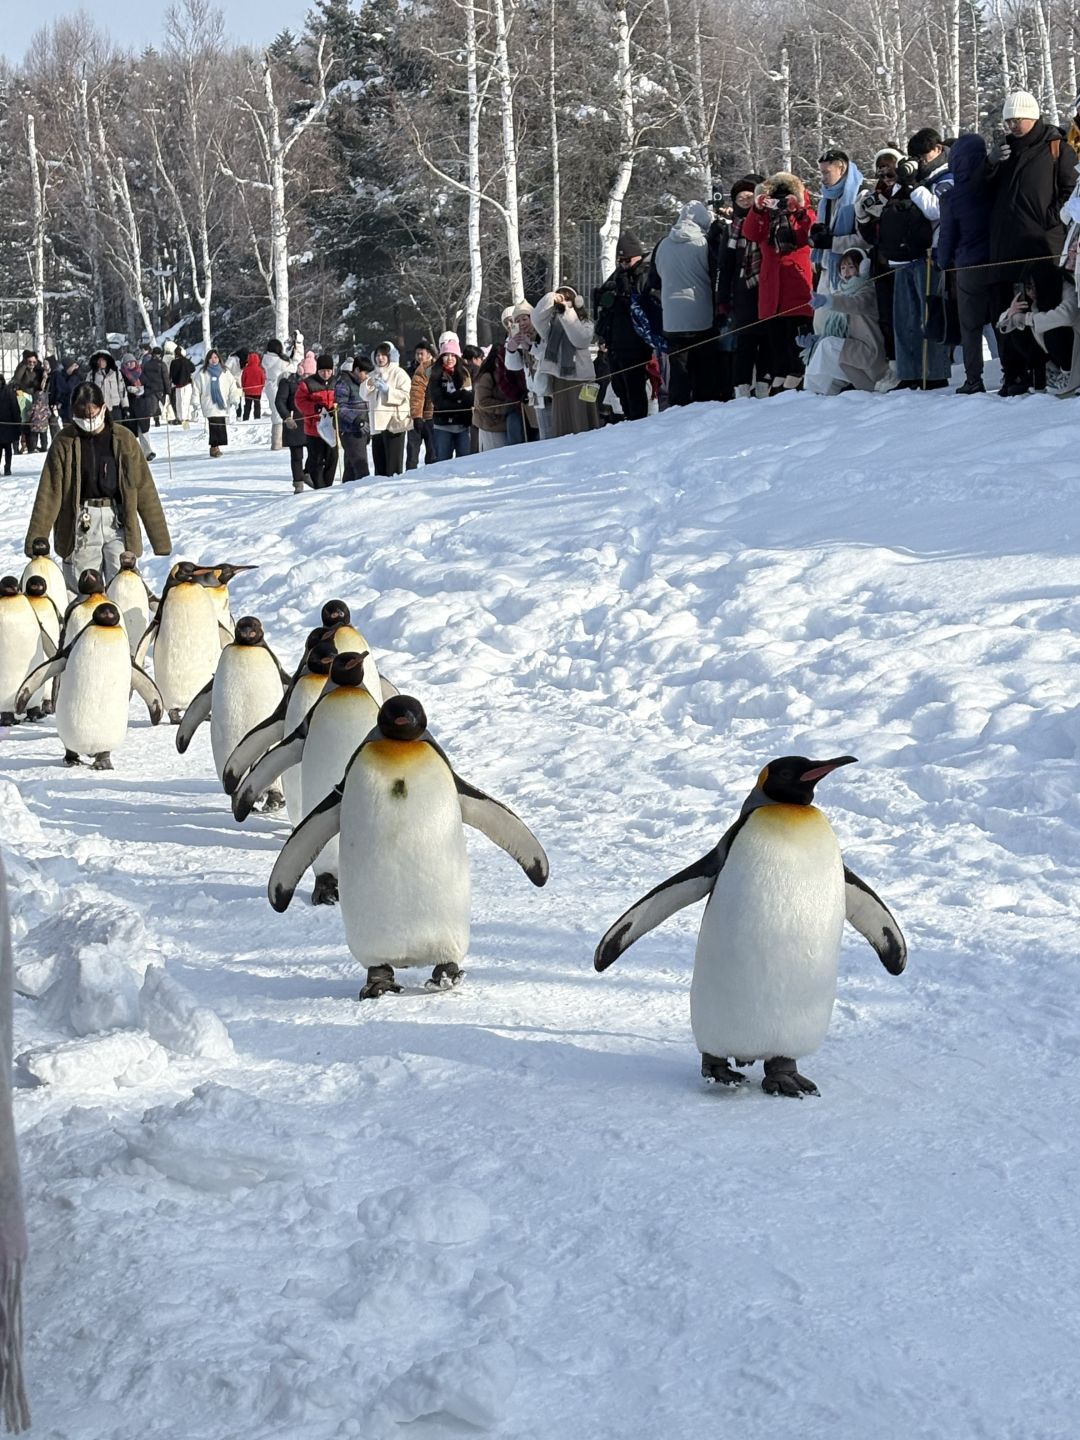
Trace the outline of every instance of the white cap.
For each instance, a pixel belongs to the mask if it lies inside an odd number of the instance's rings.
[[[1002,116],[1003,120],[1019,119],[1024,118],[1039,120],[1041,113],[1041,108],[1037,99],[1029,92],[1021,90],[1012,92],[1006,97],[1003,107]]]

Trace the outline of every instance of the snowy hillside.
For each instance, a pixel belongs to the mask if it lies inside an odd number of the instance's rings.
[[[261,815],[238,827],[214,778],[207,726],[182,758],[168,724],[151,731],[140,703],[113,773],[64,770],[51,721],[0,737],[0,799],[22,967],[15,1050],[45,1083],[17,1092],[32,1248],[27,1323],[35,1434],[54,1440],[371,1440],[488,1435],[503,1440],[653,1440],[790,1435],[809,1440],[1043,1440],[1076,1435],[1078,1025],[1080,497],[1074,404],[914,395],[739,402],[298,498],[257,425],[214,462],[197,435],[173,436],[173,470],[154,464],[180,559],[260,563],[233,583],[234,614],[256,613],[289,666],[324,600],[342,595],[395,683],[418,696],[459,774],[516,808],[548,849],[552,880],[536,891],[502,851],[470,832],[475,916],[467,979],[454,993],[427,994],[409,970],[404,994],[362,1004],[337,909],[309,907],[310,879],[285,916],[271,911],[264,887],[287,828]],[[687,1008],[699,907],[680,913],[599,976],[590,966],[595,941],[630,901],[713,846],[769,758],[786,753],[859,756],[817,789],[851,864],[896,910],[912,954],[897,980],[849,930],[831,1033],[805,1068],[823,1093],[802,1103],[765,1097],[755,1081],[737,1093],[702,1087]],[[16,569],[34,483],[17,479],[0,490],[2,573]]]

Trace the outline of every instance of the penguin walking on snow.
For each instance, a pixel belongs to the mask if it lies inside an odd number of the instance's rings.
[[[301,806],[305,816],[330,792],[344,773],[353,754],[377,722],[379,709],[368,688],[368,680],[375,668],[370,655],[338,654],[331,665],[328,683],[299,726],[265,754],[233,795],[234,817],[242,823],[266,787],[291,766],[300,765]],[[313,862],[315,881],[312,904],[335,904],[339,897],[339,847],[336,835],[324,846]]]
[[[179,753],[185,753],[198,726],[209,717],[214,763],[219,779],[223,776],[226,763],[239,741],[256,725],[263,721],[277,709],[289,678],[266,643],[261,623],[256,617],[246,616],[237,623],[234,640],[224,647],[213,677],[193,699],[187,709],[176,734],[176,747]],[[267,794],[266,810],[279,810],[284,803],[280,787],[272,786]]]
[[[273,908],[286,910],[301,876],[331,838],[340,837],[341,908],[350,952],[368,971],[360,1000],[401,990],[395,979],[395,968],[432,965],[431,988],[445,988],[459,981],[469,939],[470,883],[462,823],[478,829],[513,857],[535,886],[546,884],[549,861],[535,836],[511,810],[459,778],[427,729],[425,712],[417,699],[399,694],[382,704],[376,726],[354,753],[340,781],[289,837],[272,871],[268,893]]]
[[[222,564],[214,566],[198,566],[197,572],[200,583],[205,587],[215,609],[215,613],[221,626],[221,644],[222,648],[231,641],[235,633],[235,624],[232,616],[228,586],[238,573],[259,568],[254,565],[242,565]]]
[[[35,574],[25,580],[23,590],[33,609],[39,625],[38,645],[29,669],[33,670],[56,655],[61,645],[61,622],[54,603],[47,593],[46,579],[41,575]],[[28,719],[36,721],[53,710],[51,699],[39,706],[28,709]]]
[[[89,624],[98,606],[109,601],[101,572],[95,569],[85,569],[78,577],[76,597],[67,607],[63,615],[61,637],[62,645],[69,645],[85,626]],[[120,622],[123,629],[123,617]]]
[[[119,569],[106,588],[106,596],[120,611],[128,637],[131,654],[135,655],[141,638],[148,628],[156,601],[137,567],[137,556],[132,551],[123,551],[119,558]]]
[[[184,560],[173,566],[155,615],[139,643],[135,659],[140,666],[152,642],[154,676],[171,722],[179,725],[183,713],[194,697],[212,679],[220,657],[222,632],[213,602],[198,577],[199,566]]]
[[[0,725],[9,726],[15,723],[16,702],[18,694],[31,669],[39,647],[40,626],[30,599],[20,591],[18,580],[13,576],[0,577]]]
[[[56,705],[56,729],[65,749],[64,764],[79,765],[83,754],[93,755],[95,770],[112,770],[111,754],[122,743],[128,728],[129,699],[133,687],[147,705],[153,725],[160,722],[163,707],[158,689],[148,675],[133,661],[117,607],[108,601],[97,606],[91,621],[52,659],[37,668],[28,678],[17,697],[16,708],[24,711],[35,693],[54,675],[65,674]]]
[[[27,581],[34,576],[40,576],[45,579],[47,592],[55,607],[59,616],[63,616],[69,604],[69,593],[62,569],[52,557],[50,553],[50,544],[47,538],[39,537],[31,542],[31,556],[23,570],[20,583],[25,594]]]
[[[797,1060],[818,1050],[827,1032],[835,996],[841,936],[845,918],[867,939],[890,974],[899,975],[906,966],[907,947],[896,921],[879,897],[843,863],[838,841],[825,816],[813,804],[815,783],[839,767],[856,761],[849,755],[821,762],[791,755],[773,761],[762,771],[737,820],[711,852],[648,893],[621,916],[602,938],[593,958],[596,970],[604,971],[635,941],[683,907],[708,897],[697,942],[691,990],[691,1024],[706,1080],[732,1086],[747,1078],[734,1067],[764,1060],[766,1093],[797,1097],[818,1093],[816,1086],[798,1071]]]

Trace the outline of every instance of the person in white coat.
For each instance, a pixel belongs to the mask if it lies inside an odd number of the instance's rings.
[[[376,475],[387,476],[400,474],[404,470],[406,434],[411,427],[410,408],[411,378],[398,361],[398,351],[390,342],[383,342],[373,351],[374,369],[362,387],[369,407],[373,470]]]
[[[268,342],[262,357],[262,363],[265,376],[264,393],[267,400],[267,407],[272,419],[271,442],[271,450],[283,449],[283,423],[277,413],[276,402],[279,382],[283,376],[291,372],[293,366],[285,356],[282,342],[276,338],[272,338]]]
[[[209,453],[212,458],[220,456],[222,448],[228,444],[227,417],[244,398],[239,382],[229,369],[222,364],[219,353],[212,348],[207,354],[200,370],[196,373],[195,382],[200,400],[201,411],[208,424]]]
[[[564,286],[545,295],[533,309],[532,324],[539,338],[538,349],[542,356],[538,365],[539,373],[547,376],[551,403],[551,435],[556,438],[599,428],[594,367],[590,349],[595,329],[586,316],[584,300],[572,287]]]

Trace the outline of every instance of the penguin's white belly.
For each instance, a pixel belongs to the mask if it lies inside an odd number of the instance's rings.
[[[25,590],[26,581],[33,576],[40,576],[46,580],[46,593],[56,607],[58,616],[63,617],[70,602],[67,586],[60,567],[48,557],[34,557],[25,565],[20,582],[20,589]]]
[[[216,617],[212,603],[199,586],[183,586],[170,593],[164,602],[159,629],[154,642],[153,663],[155,680],[162,695],[166,711],[184,709],[213,676],[221,653]]]
[[[835,996],[839,950],[845,915],[843,864],[835,835],[824,816],[813,807],[766,806],[754,812],[735,839],[705,911],[697,943],[691,993],[691,1021],[695,1040],[701,1053],[747,1060],[784,1056],[797,1059],[818,1049],[827,1032]]]
[[[276,664],[268,651],[260,646],[234,646],[223,652],[214,677],[211,704],[211,743],[215,766],[219,779],[234,748],[245,735],[270,716],[281,703],[282,683]]]
[[[131,654],[134,655],[137,647],[150,622],[150,610],[146,586],[139,576],[129,571],[120,571],[107,588],[107,594],[120,611],[123,625],[127,631]]]
[[[131,658],[126,636],[119,627],[96,627],[80,639],[69,656],[57,698],[56,715],[57,732],[66,749],[81,755],[95,755],[115,751],[124,740],[128,726],[131,671]]]
[[[378,756],[373,764],[362,763],[371,751],[391,752],[401,748],[390,741],[369,743],[350,770],[341,810],[340,849],[340,898],[347,939],[352,954],[362,965],[427,966],[462,961],[468,950],[471,900],[469,870],[459,802],[453,780],[443,760],[428,746],[407,746],[410,758],[401,763]]]
[[[293,686],[287,706],[284,727],[284,737],[290,736],[300,724],[321,694],[326,684],[326,676],[304,675]],[[288,816],[293,826],[298,826],[304,817],[303,800],[301,785],[301,766],[293,765],[282,774],[281,781]]]
[[[87,598],[72,609],[67,618],[64,630],[65,643],[70,644],[90,623],[97,607],[107,601],[108,597],[102,593]],[[121,612],[120,627],[124,630],[124,620]]]
[[[13,712],[18,692],[31,670],[38,649],[40,629],[30,601],[24,596],[3,597],[0,601],[0,711]]]
[[[378,708],[364,687],[343,687],[331,691],[322,698],[312,718],[300,768],[301,803],[305,816],[331,793],[344,776],[350,760],[377,720]],[[335,836],[323,848],[311,866],[315,874],[329,873],[336,876],[339,872],[339,839]]]

